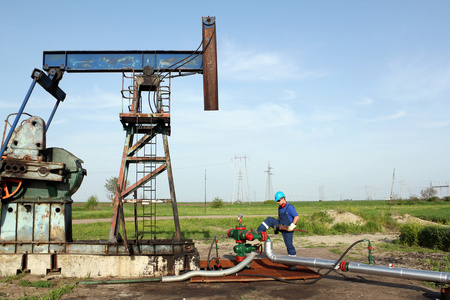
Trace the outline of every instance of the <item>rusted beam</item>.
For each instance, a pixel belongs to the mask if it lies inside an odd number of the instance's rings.
[[[124,198],[126,197],[147,182],[156,176],[160,174],[164,171],[166,170],[166,164],[162,164],[151,173],[147,175],[134,184],[127,188],[121,192],[121,197]]]
[[[218,110],[218,87],[217,64],[217,53],[216,34],[216,30],[215,17],[202,17],[203,31],[203,76],[204,98],[204,110]]]
[[[130,163],[142,163],[151,162],[158,163],[162,163],[166,162],[166,161],[165,157],[128,157],[127,160]]]
[[[132,146],[133,138],[132,128],[128,127],[127,130],[126,140],[125,141],[121,165],[118,180],[118,185],[114,201],[113,213],[112,217],[110,230],[109,237],[109,242],[116,243],[120,225],[119,220],[120,215],[119,212],[122,205],[122,199],[120,195],[126,184],[125,184],[127,176],[128,168],[127,161],[127,157],[128,149]]]
[[[157,132],[156,131],[142,137],[139,141],[130,148],[128,152],[128,156],[132,156],[135,155],[136,152],[141,149],[151,140],[155,137]]]
[[[179,219],[178,211],[177,206],[175,190],[173,177],[171,164],[169,148],[168,143],[168,139],[167,134],[163,134],[164,151],[165,151],[167,169],[169,185],[172,203],[173,217],[175,228],[175,233],[174,240],[178,241],[181,240],[181,233]]]

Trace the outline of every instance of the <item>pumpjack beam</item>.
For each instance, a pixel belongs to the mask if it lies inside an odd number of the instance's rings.
[[[56,70],[70,73],[111,72],[143,72],[145,67],[150,66],[156,71],[161,72],[176,72],[180,74],[187,73],[203,73],[204,101],[204,110],[218,110],[218,90],[217,57],[216,28],[215,17],[203,17],[202,22],[203,36],[202,43],[203,51],[175,50],[138,50],[116,51],[43,51],[43,69],[47,71]]]
[[[44,51],[43,56],[43,67],[45,70],[53,68],[59,68],[69,72],[121,72],[134,69],[135,72],[143,72],[145,66],[150,66],[157,70],[164,72],[169,72],[173,71],[180,72],[202,72],[203,68],[203,60],[202,55],[203,51],[174,51],[152,50],[143,51],[139,50],[131,50],[127,51]]]

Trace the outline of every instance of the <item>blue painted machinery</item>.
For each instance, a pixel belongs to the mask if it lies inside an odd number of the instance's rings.
[[[203,74],[204,110],[218,110],[216,35],[214,17],[204,17],[202,21],[203,35],[202,42],[203,50],[187,51],[44,51],[43,56],[43,70],[36,69],[31,73],[32,83],[6,137],[6,126],[0,152],[0,182],[2,207],[0,225],[0,254],[19,254],[52,253],[52,269],[57,269],[57,254],[87,253],[105,255],[160,255],[169,261],[171,267],[184,260],[184,268],[195,268],[198,263],[198,254],[192,240],[182,239],[179,221],[168,143],[170,132],[170,82],[172,78],[194,74]],[[73,241],[72,235],[71,196],[78,190],[87,171],[82,167],[83,161],[63,148],[46,148],[46,133],[59,106],[66,99],[66,94],[58,85],[65,72],[69,73],[102,72],[122,72],[122,101],[126,102],[127,111],[120,113],[120,119],[126,134],[117,192],[115,196],[109,239],[104,241]],[[57,100],[47,122],[37,116],[29,115],[23,112],[37,82],[41,86]],[[156,239],[156,204],[169,201],[172,205],[175,233],[172,239]],[[135,235],[132,239],[127,236],[122,205],[130,202],[135,205]],[[155,177],[165,172],[168,178],[171,199],[157,199]],[[155,148],[158,136],[163,142],[163,154],[159,155]],[[136,172],[135,182],[131,182],[130,171]],[[142,214],[137,212],[137,205],[142,205]],[[23,258],[21,269],[27,268]],[[173,273],[173,268],[169,267],[166,272]],[[149,99],[147,108],[145,101],[145,96]],[[29,119],[23,120],[23,115],[28,115]]]

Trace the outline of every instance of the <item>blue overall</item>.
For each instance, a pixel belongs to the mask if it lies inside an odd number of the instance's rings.
[[[258,228],[257,231],[260,232],[266,231],[269,227],[274,228],[275,225],[283,225],[288,226],[293,222],[294,217],[298,215],[295,210],[293,206],[289,209],[287,209],[291,206],[288,202],[284,208],[278,207],[278,220],[272,217],[269,217],[264,220]],[[287,249],[288,255],[292,255],[292,256],[296,255],[296,250],[293,244],[293,232],[285,231],[279,231],[282,233],[283,239]],[[290,209],[291,213],[288,213]],[[295,213],[295,215],[291,214]]]

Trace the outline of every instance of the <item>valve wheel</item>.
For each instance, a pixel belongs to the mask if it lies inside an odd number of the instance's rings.
[[[257,249],[260,255],[262,254],[263,247],[262,244],[258,244],[257,246],[258,248]]]
[[[6,199],[11,197],[15,195],[20,189],[22,185],[22,179],[17,179],[9,178],[7,179],[3,179],[2,182],[2,199]],[[11,192],[9,191],[13,188],[12,183],[18,184],[17,185],[17,187]]]

